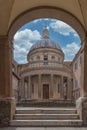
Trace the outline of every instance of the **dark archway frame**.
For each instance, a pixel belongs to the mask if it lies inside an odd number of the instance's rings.
[[[19,28],[20,28],[25,24],[33,20],[41,18],[51,18],[60,20],[68,24],[73,28],[75,29],[79,36],[82,42],[84,41],[85,37],[85,30],[83,26],[77,18],[72,14],[62,9],[55,7],[45,6],[41,6],[39,7],[35,7],[28,10],[24,12],[18,16],[16,17],[18,18],[14,19],[10,27],[9,28],[8,34],[12,40],[15,33],[16,33]]]

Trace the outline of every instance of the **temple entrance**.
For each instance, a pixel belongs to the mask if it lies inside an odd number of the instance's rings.
[[[43,99],[49,99],[49,84],[43,84]]]

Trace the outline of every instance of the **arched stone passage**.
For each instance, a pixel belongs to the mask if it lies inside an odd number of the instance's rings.
[[[2,77],[1,85],[0,98],[2,98],[0,102],[0,106],[2,110],[0,112],[1,114],[4,111],[8,113],[5,113],[5,117],[7,118],[8,116],[8,120],[11,119],[12,116],[15,110],[15,106],[13,102],[12,95],[13,97],[12,90],[12,86],[11,82],[12,74],[11,69],[12,71],[12,51],[13,53],[12,43],[13,37],[17,30],[22,26],[28,22],[35,19],[42,18],[55,18],[61,20],[65,22],[71,26],[76,30],[80,37],[82,42],[84,41],[85,37],[85,30],[77,18],[71,14],[61,9],[60,9],[53,7],[39,7],[31,9],[30,10],[25,12],[15,19],[9,29],[8,33],[6,37],[0,37],[0,58],[2,62],[2,64],[0,64],[0,77]],[[86,69],[87,65],[86,59],[87,55],[87,47],[85,46],[83,48],[84,58],[83,65],[84,69]],[[85,70],[84,72],[83,73],[83,77],[85,80],[85,84],[83,80],[83,84],[86,91],[85,92],[86,93],[85,96],[87,96],[86,94],[87,88],[86,90],[86,85],[87,79],[86,81],[87,73]],[[83,118],[82,115],[82,111],[79,111],[80,115],[81,113],[81,118]],[[8,108],[5,110],[3,110],[3,107],[4,106],[4,108]],[[84,98],[84,93],[84,91],[82,94]],[[84,42],[87,43],[87,41]],[[85,52],[84,50],[85,47]],[[78,103],[79,104],[82,102]],[[85,45],[87,44],[83,44]],[[4,105],[2,105],[3,103]],[[8,107],[7,105],[8,103]]]

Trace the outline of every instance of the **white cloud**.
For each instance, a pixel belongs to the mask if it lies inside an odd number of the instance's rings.
[[[41,38],[41,37],[40,33],[36,30],[33,31],[28,29],[23,30],[19,31],[15,34],[14,39],[14,59],[19,63],[26,63],[27,61],[27,53],[28,53],[30,48],[33,44],[33,42],[37,41],[35,40],[40,40]]]
[[[32,21],[34,23],[36,23],[43,20],[41,19],[37,19]]]
[[[53,30],[54,28],[54,31],[58,32],[63,35],[67,35],[66,36],[70,34],[71,33],[75,34],[73,35],[77,34],[74,29],[67,24],[63,22],[58,20],[54,20],[54,21],[50,23],[50,26]]]
[[[80,48],[80,47],[77,43],[73,42],[71,44],[67,44],[66,46],[62,48],[65,55],[65,60],[69,60],[73,59],[75,55],[78,51]]]
[[[17,41],[21,40],[25,41],[23,40],[30,40],[28,41],[35,40],[39,40],[41,37],[40,33],[36,30],[33,31],[29,29],[24,29],[26,30],[19,31],[15,34],[14,39],[15,40],[19,40]]]
[[[38,19],[31,21],[34,23],[36,23],[44,20],[45,21],[51,20],[48,18],[41,18],[43,19]]]

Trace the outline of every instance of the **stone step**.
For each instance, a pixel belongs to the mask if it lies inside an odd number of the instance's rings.
[[[16,110],[16,114],[15,114],[13,119],[10,123],[10,125],[15,126],[80,126],[82,125],[82,121],[80,120],[79,119],[79,114],[78,116],[77,111],[75,107],[69,107],[71,108],[67,107],[68,108],[64,107],[59,108],[57,107],[17,107]]]
[[[82,126],[82,120],[12,120],[10,123],[11,126],[34,126],[32,127],[37,126],[42,126],[40,127],[45,126],[50,126],[48,127],[53,126]]]
[[[79,115],[77,114],[15,114],[14,117],[15,120],[41,120],[39,119],[44,120],[46,119],[47,120],[51,119],[49,120],[56,120],[54,119],[59,120],[68,120],[66,119],[70,120],[73,119],[71,120],[79,119]]]
[[[35,114],[39,113],[38,114],[42,113],[45,114],[76,114],[76,112],[77,112],[75,108],[66,108],[68,109],[64,108],[34,108],[36,107],[32,108],[28,107],[27,108],[23,107],[20,107],[16,109],[16,114],[33,114],[31,113]]]

